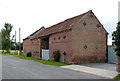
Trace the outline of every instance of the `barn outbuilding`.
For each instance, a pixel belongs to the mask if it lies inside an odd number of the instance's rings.
[[[61,62],[70,63],[80,63],[99,62],[105,62],[107,59],[107,37],[108,33],[107,32],[103,26],[91,10],[87,12],[77,16],[67,19],[66,20],[52,26],[47,28],[42,27],[29,36],[24,39],[23,40],[23,53],[25,56],[27,52],[31,52],[33,57],[42,58],[40,59],[49,60],[47,59],[53,60],[53,55],[55,51],[59,50],[60,52],[60,60]]]

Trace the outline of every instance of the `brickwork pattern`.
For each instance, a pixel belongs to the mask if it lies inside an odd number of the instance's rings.
[[[72,52],[72,40],[71,35],[72,37],[72,31],[70,30],[68,31],[67,31],[55,34],[51,35],[49,41],[49,50],[50,54],[49,52],[50,56],[50,59],[54,60],[53,59],[53,52],[57,51],[58,50],[59,50],[61,55],[60,62],[64,62],[62,61],[69,63],[70,63]],[[65,55],[64,53],[65,51]]]
[[[106,60],[106,56],[107,40],[106,42],[107,36],[105,35],[107,35],[106,31],[104,29],[100,23],[101,22],[98,22],[94,15],[91,13],[90,13],[83,18],[85,19],[82,19],[78,24],[77,23],[75,27],[73,27],[72,34],[72,47],[73,51],[72,62],[75,63],[82,63],[97,62],[104,62]],[[92,19],[91,17],[92,14]]]
[[[42,37],[40,36],[49,37],[43,40],[43,39],[36,38],[31,40],[29,39],[24,40],[23,43],[23,51],[25,56],[27,52],[31,51],[33,57],[36,57],[41,58],[42,54],[42,48],[47,48],[47,50],[49,45],[49,56],[52,61],[53,59],[53,53],[58,50],[59,50],[61,55],[60,60],[60,62],[73,63],[79,64],[80,63],[98,62],[104,62],[106,61],[107,47],[107,33],[103,26],[101,24],[97,19],[95,15],[90,11],[81,16],[77,16],[73,18],[66,20],[65,21],[58,24],[54,25],[53,26],[46,29],[42,32],[36,35],[38,36],[35,37]]]
[[[116,71],[119,72],[120,72],[120,56],[116,56]]]

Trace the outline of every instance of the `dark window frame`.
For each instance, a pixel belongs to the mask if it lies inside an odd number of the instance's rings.
[[[63,36],[63,39],[66,39],[66,36]]]
[[[58,41],[59,40],[62,38],[58,37]]]
[[[83,22],[83,25],[86,26],[87,25],[86,22]]]

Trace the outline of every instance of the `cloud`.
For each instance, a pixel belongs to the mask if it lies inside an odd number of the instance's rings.
[[[113,30],[115,30],[116,25],[118,18],[117,20],[118,10],[118,0],[81,0],[1,0],[0,3],[0,12],[1,10],[0,17],[0,27],[3,27],[5,22],[11,23],[14,27],[13,32],[12,31],[13,35],[15,30],[17,31],[17,37],[20,37],[18,35],[19,27],[21,27],[21,34],[22,39],[23,39],[38,29],[42,26],[48,27],[55,24],[60,22],[68,18],[79,15],[87,11],[92,9],[95,14],[107,30],[110,35],[109,34],[109,38],[111,38],[111,34]],[[18,42],[18,38],[17,39]]]
[[[120,2],[119,0],[118,7],[118,21],[120,21]]]
[[[100,19],[100,20],[104,27],[107,31],[109,33],[108,37],[111,38],[112,38],[112,34],[114,30],[115,32],[117,25],[117,21],[118,23],[117,19],[112,19],[114,20],[108,19]]]

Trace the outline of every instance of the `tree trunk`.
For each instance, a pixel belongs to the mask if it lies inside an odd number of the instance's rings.
[[[4,50],[2,50],[2,53],[4,53]]]
[[[120,72],[120,56],[116,55],[116,71],[119,72]]]

